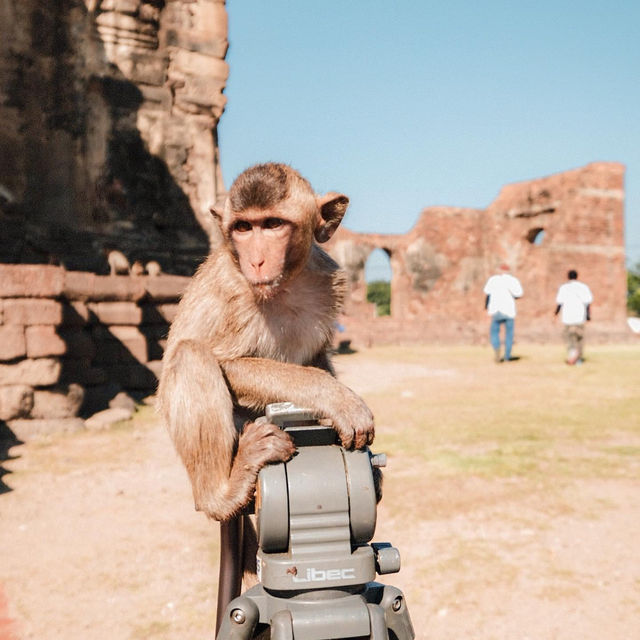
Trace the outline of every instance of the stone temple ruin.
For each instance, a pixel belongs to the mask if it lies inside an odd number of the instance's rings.
[[[552,322],[557,287],[565,281],[568,269],[575,268],[594,293],[592,332],[609,338],[625,336],[626,300],[624,237],[624,167],[616,163],[593,163],[584,167],[543,178],[505,186],[486,210],[445,207],[431,207],[424,210],[412,230],[403,235],[357,234],[341,228],[331,241],[330,250],[335,259],[348,271],[352,292],[344,325],[357,340],[394,342],[405,340],[485,341],[488,323],[484,309],[483,283],[505,261],[522,282],[525,294],[518,302],[517,337],[541,340],[556,337],[560,330]],[[371,320],[375,314],[374,306],[366,302],[365,262],[374,249],[382,249],[389,255],[391,270],[391,317]]]
[[[122,391],[138,399],[154,392],[169,324],[187,280],[208,250],[212,235],[208,207],[224,198],[215,129],[225,106],[227,19],[224,0],[26,0],[0,5],[0,268],[0,440],[8,434],[26,440],[38,434],[85,428],[100,410],[112,405]],[[560,331],[551,321],[556,289],[570,268],[576,268],[595,294],[593,329],[603,336],[618,336],[625,319],[625,278],[623,236],[623,166],[597,162],[576,170],[505,187],[486,210],[435,207],[424,210],[411,232],[403,235],[355,234],[342,227],[327,247],[348,272],[352,290],[342,322],[353,345],[410,340],[485,342],[488,322],[483,309],[482,285],[499,262],[508,261],[525,286],[525,295],[519,304],[517,338],[546,339]],[[388,253],[392,272],[392,316],[375,319],[373,306],[366,302],[365,265],[368,255],[377,247]],[[132,262],[158,261],[162,274],[108,275],[107,252],[115,248]],[[247,165],[264,159],[247,157]]]
[[[68,269],[107,273],[105,249],[118,248],[133,261],[157,260],[167,272],[190,274],[208,248],[209,208],[223,192],[215,128],[225,106],[227,19],[224,0],[68,0],[56,2],[27,1],[3,3],[0,12],[0,201],[3,216],[0,243],[0,262],[61,264]]]

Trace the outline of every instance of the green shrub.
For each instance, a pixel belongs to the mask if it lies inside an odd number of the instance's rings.
[[[373,281],[367,284],[367,301],[376,304],[377,314],[379,316],[391,315],[390,309],[391,287],[390,282],[382,281]]]
[[[637,316],[640,316],[640,262],[627,271],[627,307],[629,311]]]

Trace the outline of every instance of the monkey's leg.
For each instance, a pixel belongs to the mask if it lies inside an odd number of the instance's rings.
[[[217,520],[226,520],[240,513],[252,498],[258,471],[268,462],[286,460],[296,451],[289,437],[273,425],[248,423],[239,437],[233,421],[233,406],[230,394],[218,362],[204,343],[188,340],[180,342],[168,353],[159,390],[160,406],[175,446],[182,459],[191,480],[196,508]]]

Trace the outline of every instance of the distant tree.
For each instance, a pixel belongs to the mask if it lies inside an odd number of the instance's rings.
[[[390,315],[390,309],[391,287],[390,282],[384,281],[373,281],[367,284],[367,301],[376,304],[377,315],[380,316]]]
[[[630,312],[637,316],[640,316],[640,261],[633,267],[627,271],[627,307]]]

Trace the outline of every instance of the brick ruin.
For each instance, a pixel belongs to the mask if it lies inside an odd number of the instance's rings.
[[[86,272],[65,271],[62,267],[43,265],[6,265],[0,265],[0,441],[8,428],[12,436],[24,440],[52,432],[75,431],[86,427],[84,420],[101,411],[123,390],[138,401],[154,393],[169,325],[175,314],[179,298],[188,281],[187,277],[164,275],[156,277],[102,276]]]
[[[224,87],[227,79],[227,18],[224,0],[24,0],[2,4],[0,11],[0,214],[3,230],[0,240],[0,262],[60,264],[68,269],[107,273],[105,249],[120,249],[132,261],[157,260],[165,272],[189,275],[207,250],[210,227],[209,207],[224,193],[219,161],[216,128],[225,105]]]
[[[328,246],[333,257],[348,270],[351,294],[343,323],[347,330],[345,335],[361,344],[418,340],[441,341],[487,342],[488,321],[484,309],[483,285],[501,262],[507,262],[523,284],[525,295],[518,302],[517,338],[532,340],[556,339],[560,329],[551,321],[558,286],[566,280],[567,271],[574,267],[593,292],[591,335],[600,339],[623,338],[629,334],[626,324],[626,280],[624,238],[624,166],[616,163],[593,163],[584,167],[538,179],[505,186],[486,210],[449,207],[431,207],[424,210],[413,228],[405,235],[359,234],[340,228]],[[391,271],[391,317],[375,318],[375,307],[366,301],[365,263],[374,249],[382,249],[389,256]]]

